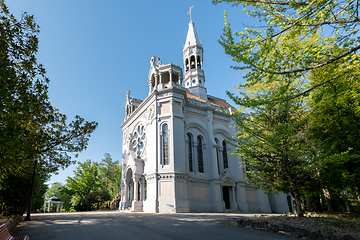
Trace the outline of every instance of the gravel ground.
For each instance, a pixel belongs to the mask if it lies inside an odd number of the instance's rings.
[[[294,227],[299,227],[311,230],[313,231],[318,230],[326,230],[331,232],[336,235],[341,236],[346,235],[350,235],[353,237],[360,239],[360,218],[351,219],[339,217],[302,217],[302,218],[291,216],[271,216],[261,215],[249,219],[260,221],[267,221],[268,223],[277,225],[282,224],[286,224],[290,225]]]

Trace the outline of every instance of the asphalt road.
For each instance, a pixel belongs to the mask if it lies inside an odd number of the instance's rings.
[[[280,240],[293,239],[288,237],[231,226],[226,225],[226,222],[230,222],[235,218],[250,216],[250,214],[191,213],[181,214],[163,214],[141,213],[130,213],[115,211],[105,211],[103,212],[85,212],[46,214],[32,214],[32,221],[27,222],[23,221],[19,224],[13,236],[19,236],[26,235],[30,237],[30,240],[72,240],[85,239],[89,240],[96,239],[144,239],[148,240],[187,239],[206,240],[213,239],[230,240],[234,239],[249,240],[257,239],[266,240]]]

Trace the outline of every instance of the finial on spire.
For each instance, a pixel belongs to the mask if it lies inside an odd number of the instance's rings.
[[[194,6],[190,6],[189,10],[187,14],[190,14],[190,23],[192,21],[191,14],[193,7]]]

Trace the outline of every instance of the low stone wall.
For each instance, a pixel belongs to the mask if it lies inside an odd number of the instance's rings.
[[[18,215],[10,218],[6,221],[5,220],[5,225],[6,225],[10,234],[13,234],[15,231],[17,226],[22,220],[22,215]]]
[[[316,230],[314,231],[303,228],[294,227],[290,225],[286,224],[278,224],[280,225],[271,224],[266,221],[257,221],[246,219],[234,219],[233,223],[236,226],[255,229],[256,230],[261,230],[269,232],[281,234],[304,239],[319,240],[360,240],[349,235],[338,236],[329,231],[325,230]]]

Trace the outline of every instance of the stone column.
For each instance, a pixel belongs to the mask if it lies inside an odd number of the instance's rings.
[[[145,179],[143,178],[141,178],[140,182],[141,180],[141,196],[140,200],[143,201],[145,200],[145,191],[144,193],[145,189]]]
[[[159,73],[160,77],[160,83],[161,89],[163,88],[162,85],[163,87],[162,83],[163,85],[162,80],[162,72]]]
[[[128,201],[128,182],[126,179],[124,182],[125,187],[124,185],[124,198],[122,200],[124,203]]]
[[[235,187],[231,187],[233,199],[233,202],[236,202],[235,195]]]
[[[155,74],[155,84],[154,88],[157,89],[158,85],[158,74]],[[161,82],[161,77],[160,80]]]
[[[225,187],[221,185],[220,188],[221,186],[221,198],[223,209],[224,211],[226,209],[225,202],[223,198],[224,194],[223,193],[223,187]]]
[[[172,75],[172,71],[170,68],[169,73],[169,87],[173,87]]]
[[[236,200],[235,191],[235,187],[233,186],[232,188],[231,186],[233,198],[234,209],[237,210],[238,210],[238,205]]]
[[[134,182],[133,186],[134,198],[133,200],[138,201],[138,178],[133,177],[133,182]]]

